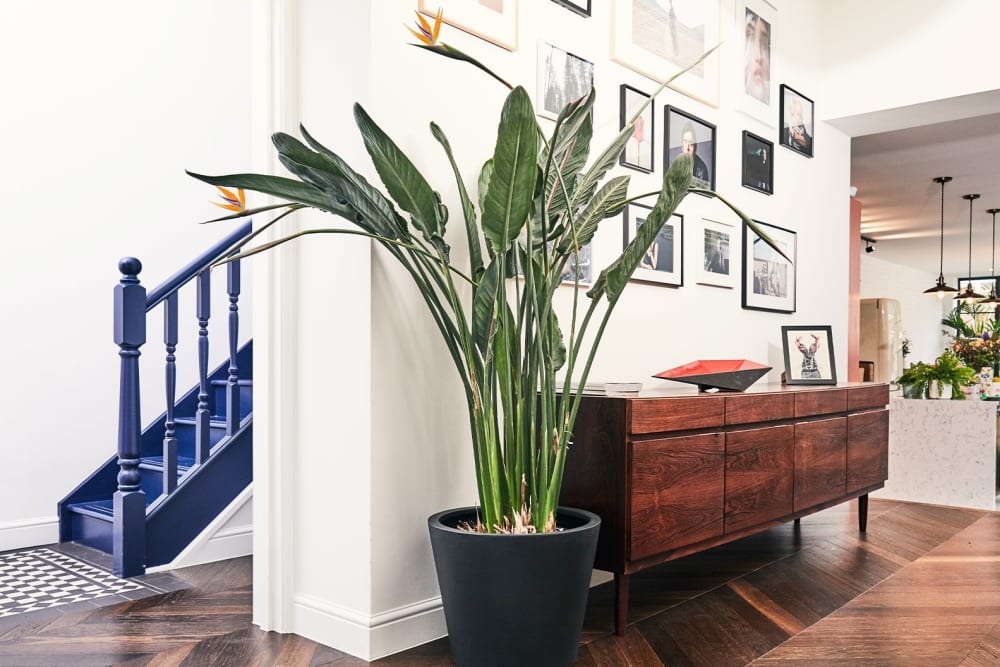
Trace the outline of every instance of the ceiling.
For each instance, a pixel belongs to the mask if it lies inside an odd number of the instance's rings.
[[[993,218],[985,209],[1000,208],[1000,113],[853,137],[851,184],[857,188],[856,198],[862,203],[862,234],[875,240],[874,257],[938,274],[941,221],[941,185],[931,180],[938,176],[950,176],[954,179],[944,186],[944,237],[943,268],[945,276],[964,276],[969,274],[969,240],[970,206],[962,195],[976,192],[982,196],[972,202],[972,242],[971,273],[975,276],[991,275]],[[1000,250],[998,246],[997,267],[1000,272]]]

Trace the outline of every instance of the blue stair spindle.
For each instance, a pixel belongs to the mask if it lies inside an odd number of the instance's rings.
[[[146,291],[137,277],[142,267],[138,259],[129,257],[118,262],[122,277],[114,292],[115,314],[114,340],[120,349],[120,377],[117,490],[113,496],[113,571],[120,576],[133,576],[145,571],[145,537],[143,528],[145,520],[145,495],[140,486],[140,441],[139,364],[140,348],[146,340]]]
[[[198,341],[199,389],[196,416],[196,443],[195,460],[198,465],[204,463],[210,457],[210,415],[208,399],[208,365],[209,355],[208,322],[210,315],[210,270],[206,269],[200,272],[197,277],[196,314],[199,326],[198,333]]]
[[[174,354],[178,339],[178,298],[175,291],[164,300],[164,340],[166,351],[165,375],[166,409],[163,448],[163,479],[162,483],[163,493],[168,495],[176,490],[178,471],[178,450],[174,413],[176,397],[176,358]]]
[[[227,290],[229,298],[229,363],[226,393],[226,433],[231,436],[238,430],[240,423],[240,406],[239,369],[237,361],[239,323],[238,304],[240,289],[240,261],[231,261],[227,266]]]

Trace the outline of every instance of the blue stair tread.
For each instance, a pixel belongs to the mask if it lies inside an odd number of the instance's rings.
[[[104,500],[89,501],[80,503],[75,503],[68,505],[68,509],[77,513],[92,517],[101,520],[109,522],[113,520],[113,499],[106,499]]]
[[[159,470],[163,469],[163,456],[152,456],[150,457],[142,457],[140,461],[140,466]],[[185,473],[195,466],[195,459],[191,457],[178,456],[177,460],[178,474]]]
[[[210,415],[209,423],[209,427],[215,429],[225,429],[227,425],[224,417],[220,417],[216,415]],[[194,418],[183,418],[179,417],[175,419],[175,424],[180,425],[189,425],[194,426],[198,421]]]

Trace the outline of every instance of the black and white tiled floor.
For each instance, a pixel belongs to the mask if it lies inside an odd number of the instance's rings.
[[[110,570],[110,556],[76,544],[55,544],[45,546],[0,553],[0,627],[22,614],[47,610],[58,613],[78,610],[82,607],[98,607],[159,594],[182,587],[170,574],[164,573],[124,579],[115,576]]]

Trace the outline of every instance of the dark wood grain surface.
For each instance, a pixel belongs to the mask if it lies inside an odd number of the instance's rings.
[[[868,535],[859,535],[854,504],[842,504],[785,525],[634,574],[628,626],[623,637],[614,637],[611,620],[614,597],[610,581],[591,588],[577,665],[591,667],[688,665],[700,667],[854,665],[994,666],[1000,663],[1000,514],[979,511],[872,499]],[[262,631],[251,623],[251,559],[245,558],[173,571],[185,587],[175,592],[65,615],[41,612],[0,620],[0,666],[86,667],[92,665],[152,666],[291,667],[339,666],[446,667],[453,665],[446,638],[370,663],[296,635]]]
[[[723,534],[724,459],[725,439],[721,432],[703,435],[661,439],[634,443],[631,484],[631,536],[629,558],[635,560],[673,548]]]
[[[795,424],[795,444],[794,507],[796,511],[846,495],[847,417],[839,417]]]
[[[795,394],[795,417],[799,418],[847,411],[847,404],[848,389],[843,389],[825,389],[799,392]]]
[[[792,501],[795,427],[791,425],[733,431],[726,433],[725,472],[725,510],[724,529],[727,534],[789,514],[793,511]]]
[[[690,398],[674,398],[659,400],[654,399],[630,400],[631,418],[629,432],[637,435],[682,430],[689,430],[723,426],[725,422],[725,404],[726,398],[722,395],[703,395]]]
[[[848,428],[847,447],[847,491],[851,492],[882,481],[888,477],[888,409],[851,415],[847,419]]]

